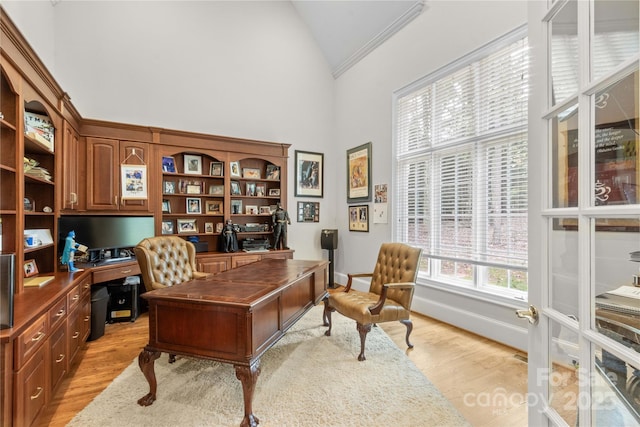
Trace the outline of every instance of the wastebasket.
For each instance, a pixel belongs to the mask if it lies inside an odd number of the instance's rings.
[[[88,341],[92,341],[97,339],[104,335],[106,319],[107,319],[107,308],[109,299],[109,295],[106,285],[92,288],[91,301],[91,332]]]

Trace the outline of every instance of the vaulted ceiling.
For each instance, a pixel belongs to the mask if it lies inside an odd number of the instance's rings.
[[[292,0],[293,5],[312,33],[330,66],[334,77],[337,77],[352,66],[420,14],[425,6],[424,0],[394,0],[390,1],[344,0]]]

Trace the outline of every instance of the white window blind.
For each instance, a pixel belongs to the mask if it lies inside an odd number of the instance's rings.
[[[394,186],[398,201],[394,214],[396,239],[423,248],[426,258],[483,267],[526,272],[527,260],[527,152],[528,48],[524,31],[520,30],[395,94],[395,153],[396,173]],[[470,273],[472,279],[488,276]]]

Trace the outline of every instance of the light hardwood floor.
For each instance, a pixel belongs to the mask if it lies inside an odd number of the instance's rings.
[[[405,352],[416,365],[452,403],[473,426],[527,426],[526,388],[527,366],[523,359],[524,355],[513,349],[476,335],[421,315],[416,314],[412,316],[414,327],[411,337],[414,348]],[[39,426],[64,426],[133,361],[147,342],[148,335],[148,315],[144,313],[134,322],[106,324],[104,336],[95,341],[86,343],[79,356],[80,360],[60,386],[50,407],[40,419]],[[404,339],[406,330],[398,321],[380,325],[401,349],[407,349]],[[354,324],[353,334],[357,334]]]

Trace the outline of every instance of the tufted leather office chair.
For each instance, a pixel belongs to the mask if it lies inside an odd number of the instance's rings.
[[[359,361],[367,360],[364,353],[366,336],[373,324],[392,321],[399,321],[405,325],[407,329],[405,340],[409,348],[413,347],[408,338],[413,328],[410,318],[411,304],[422,250],[400,243],[386,243],[381,246],[376,264],[373,273],[348,274],[348,281],[344,290],[331,293],[325,301],[323,317],[324,325],[330,327],[325,333],[326,337],[331,335],[331,313],[335,311],[356,321],[361,343],[360,353],[358,357]],[[371,277],[369,292],[364,292],[351,289],[352,279],[358,277]]]
[[[206,273],[196,272],[195,257],[195,248],[193,244],[177,236],[158,236],[142,240],[134,249],[144,282],[146,290],[149,291],[175,285],[193,279],[207,277]]]

